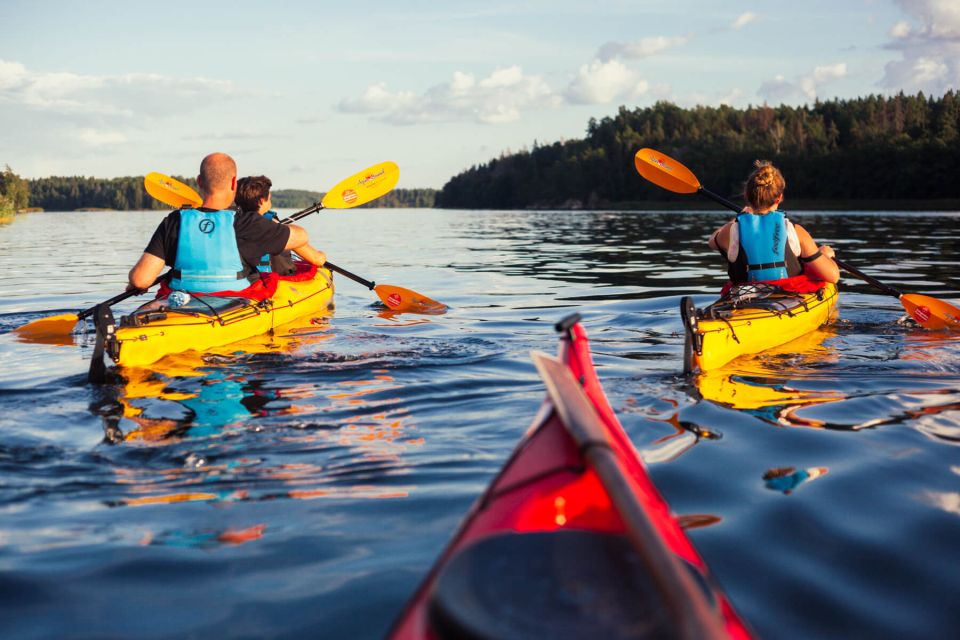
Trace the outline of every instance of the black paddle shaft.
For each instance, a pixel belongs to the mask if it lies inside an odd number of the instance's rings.
[[[95,306],[80,312],[77,315],[79,321],[91,316],[95,313],[98,306],[112,307],[114,305],[129,298],[142,294],[144,290],[132,289],[111,298]],[[171,277],[170,271],[158,277],[148,289],[167,280]]]

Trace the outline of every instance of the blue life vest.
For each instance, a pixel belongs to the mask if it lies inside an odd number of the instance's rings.
[[[177,290],[205,293],[245,289],[251,282],[246,278],[247,272],[239,252],[234,226],[235,210],[204,211],[183,208],[180,212],[180,224],[177,251],[170,288]]]
[[[257,265],[259,271],[263,273],[268,273],[272,272],[271,259],[271,254],[265,253],[260,259]],[[261,215],[266,219],[277,221],[278,217],[277,212],[271,210]]]
[[[786,217],[779,210],[760,215],[749,213],[742,213],[737,216],[740,248],[740,254],[746,262],[746,280],[751,281],[770,281],[789,277],[786,259],[787,236]]]

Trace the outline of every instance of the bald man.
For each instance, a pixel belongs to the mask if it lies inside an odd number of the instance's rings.
[[[325,254],[310,246],[307,231],[297,225],[279,225],[264,218],[255,211],[238,211],[233,207],[237,186],[237,169],[235,161],[225,153],[212,153],[203,159],[197,181],[203,202],[200,207],[179,209],[167,215],[157,228],[140,258],[129,273],[128,289],[144,290],[150,287],[166,266],[172,267],[171,289],[191,292],[210,293],[242,290],[259,279],[258,263],[265,254],[276,255],[292,249],[310,263],[321,267],[325,262]]]

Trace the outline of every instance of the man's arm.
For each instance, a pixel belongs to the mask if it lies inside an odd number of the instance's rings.
[[[165,266],[165,261],[157,256],[145,252],[130,271],[128,276],[129,282],[126,290],[145,290],[152,286],[157,277],[161,274]]]

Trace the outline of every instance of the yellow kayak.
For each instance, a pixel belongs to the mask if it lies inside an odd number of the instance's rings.
[[[681,300],[681,314],[685,329],[684,373],[703,372],[718,368],[740,356],[758,353],[796,339],[835,319],[839,292],[835,284],[827,283],[821,290],[807,293],[791,293],[770,285],[753,284],[736,287],[727,295],[705,308],[697,309],[689,296]]]
[[[236,342],[269,332],[277,327],[314,313],[327,312],[333,308],[334,287],[331,272],[326,269],[318,269],[312,278],[303,280],[280,279],[275,294],[263,301],[240,297],[194,296],[182,307],[139,310],[121,319],[116,328],[106,339],[106,351],[115,363],[122,366],[140,366],[150,364],[168,355],[192,350],[201,351]]]

